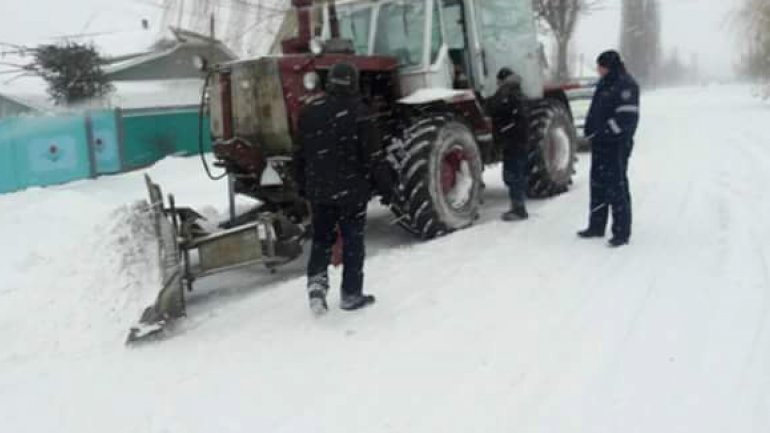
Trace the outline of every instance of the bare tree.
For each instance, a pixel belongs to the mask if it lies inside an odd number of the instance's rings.
[[[741,65],[744,70],[742,72],[753,78],[759,78],[770,82],[770,4],[765,0],[744,0],[744,4],[739,14],[740,20],[743,30],[745,43],[744,48],[744,60]]]
[[[569,43],[575,31],[577,23],[581,15],[589,13],[597,8],[604,0],[533,0],[533,8],[538,18],[544,22],[555,38],[557,51],[556,73],[556,79],[563,80],[569,78],[568,57]]]
[[[622,11],[621,51],[628,67],[642,83],[649,84],[655,81],[661,58],[660,30],[661,26],[660,10],[658,0],[623,0]]]

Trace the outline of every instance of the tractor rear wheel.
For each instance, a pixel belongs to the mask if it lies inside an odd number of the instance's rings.
[[[568,188],[572,183],[572,177],[575,172],[574,167],[576,161],[577,135],[574,124],[567,108],[562,102],[554,99],[547,99],[536,102],[531,111],[530,122],[530,149],[528,157],[529,176],[528,189],[528,196],[535,198],[546,198],[566,192]]]
[[[405,131],[402,154],[399,166],[401,202],[393,207],[393,211],[399,218],[400,225],[422,239],[430,239],[471,225],[478,217],[478,210],[481,203],[483,166],[478,145],[470,129],[463,123],[448,115],[439,114],[420,119]]]

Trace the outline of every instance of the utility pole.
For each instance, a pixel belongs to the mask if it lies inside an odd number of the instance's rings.
[[[180,4],[177,21],[177,28],[182,28],[183,19],[184,13],[184,0],[180,0]]]

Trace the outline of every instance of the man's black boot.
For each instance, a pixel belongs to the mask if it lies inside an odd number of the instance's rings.
[[[604,236],[604,233],[600,232],[600,231],[589,228],[578,232],[577,235],[581,238],[587,239],[590,238],[600,238]]]
[[[614,248],[615,248],[626,245],[630,242],[627,238],[614,237],[610,239],[608,243],[609,247]]]
[[[502,217],[503,221],[511,221],[524,220],[528,219],[529,215],[524,205],[513,205],[511,209],[503,214]]]

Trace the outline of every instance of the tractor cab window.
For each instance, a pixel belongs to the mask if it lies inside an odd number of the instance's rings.
[[[374,54],[396,57],[401,67],[405,68],[423,65],[423,50],[425,37],[426,17],[425,2],[398,1],[384,4],[379,8],[377,20],[377,33],[374,44]]]
[[[444,16],[447,39],[447,44],[450,50],[463,50],[467,47],[465,35],[466,31],[464,11],[462,2],[459,0],[443,0]]]
[[[486,0],[479,3],[480,15],[482,34],[483,38],[495,39],[503,41],[514,39],[522,32],[522,28],[527,28],[531,25],[532,19],[529,8],[524,7],[524,3],[520,1],[500,0]]]
[[[542,74],[540,62],[537,56],[537,40],[531,0],[484,0],[475,2],[477,19],[479,40],[482,51],[482,65],[485,73],[480,88],[484,96],[490,97],[496,87],[496,73],[503,67],[512,67],[516,73],[522,77],[524,93],[530,95],[539,95],[542,91]]]
[[[359,55],[369,55],[369,44],[372,15],[372,7],[339,6],[337,12],[340,29],[341,37],[353,41],[355,53]]]
[[[444,38],[442,30],[439,3],[437,0],[434,5],[431,34],[431,57],[430,61],[432,65],[437,61],[444,43]]]
[[[454,88],[465,89],[472,87],[472,81],[473,71],[467,36],[468,28],[466,20],[466,13],[463,0],[442,0],[443,13],[449,56],[452,63],[454,82]]]

